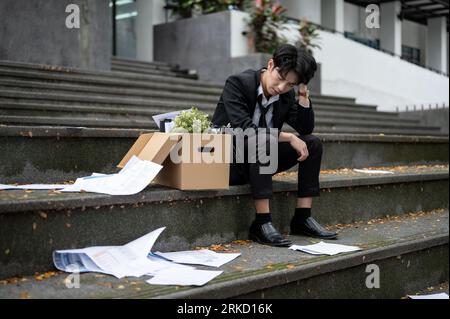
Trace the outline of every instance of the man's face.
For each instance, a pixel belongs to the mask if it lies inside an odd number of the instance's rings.
[[[293,71],[291,71],[284,77],[274,65],[273,59],[270,59],[268,63],[267,71],[264,72],[264,82],[263,84],[265,88],[265,93],[271,96],[287,93],[289,91],[294,87],[298,85],[297,82],[298,81],[296,73]]]

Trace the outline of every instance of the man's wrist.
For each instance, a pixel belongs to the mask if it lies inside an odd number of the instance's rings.
[[[291,143],[295,140],[296,136],[292,133],[288,133],[290,134],[289,137],[289,142]]]
[[[308,108],[310,107],[310,103],[309,98],[305,98],[301,96],[300,95],[298,102],[298,103],[301,107]]]

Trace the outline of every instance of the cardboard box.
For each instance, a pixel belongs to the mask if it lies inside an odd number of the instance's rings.
[[[232,136],[228,134],[204,134],[196,133],[192,134],[184,133],[169,133],[153,132],[155,133],[142,134],[137,140],[119,164],[118,167],[122,168],[134,154],[141,160],[148,160],[162,165],[163,168],[154,180],[154,183],[166,186],[177,188],[181,190],[202,190],[229,189],[229,174],[231,158]]]

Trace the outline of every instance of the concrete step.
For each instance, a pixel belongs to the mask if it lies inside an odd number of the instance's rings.
[[[43,116],[40,111],[38,115],[0,115],[0,124],[15,125],[46,125],[63,126],[111,128],[122,128],[157,129],[156,125],[150,116],[118,116],[114,118],[108,115],[98,116],[100,117],[71,116],[71,114],[63,114],[55,116],[50,114]],[[315,132],[321,133],[328,132],[341,132],[368,133],[373,132],[387,134],[429,135],[446,136],[447,134],[440,132],[440,128],[395,124],[391,124],[380,122],[373,122],[365,121],[357,122],[349,120],[329,120],[317,119]],[[342,123],[337,125],[333,124],[338,121]],[[293,131],[293,129],[288,130],[285,124],[286,131]]]
[[[131,196],[112,196],[84,193],[68,194],[44,191],[25,192],[21,191],[0,191],[0,251],[8,253],[0,254],[0,278],[29,274],[53,269],[51,255],[53,250],[98,245],[114,245],[124,243],[161,226],[168,226],[153,249],[167,251],[188,249],[193,247],[227,243],[233,240],[246,238],[249,225],[255,214],[249,185],[233,186],[227,191],[181,191],[153,185],[142,192]],[[448,167],[413,167],[399,171],[392,175],[372,176],[365,174],[338,172],[321,175],[321,196],[314,203],[314,216],[321,223],[331,225],[351,223],[357,221],[365,221],[389,215],[394,216],[448,207],[448,171]],[[284,233],[288,232],[290,219],[295,206],[297,183],[294,176],[276,176],[274,180],[274,195],[271,205],[275,224]],[[443,219],[439,226],[448,227],[448,223]]]
[[[39,80],[18,80],[14,78],[6,78],[0,78],[0,90],[16,90],[20,88],[29,92],[45,92],[53,94],[79,94],[77,95],[91,94],[115,97],[140,97],[160,99],[165,99],[173,101],[191,101],[191,103],[204,102],[208,102],[216,105],[220,95],[214,95],[203,93],[197,93],[179,92],[175,91],[170,86],[155,88],[129,88],[120,86],[91,84],[75,84],[68,82],[51,82]]]
[[[32,126],[0,126],[0,183],[35,183],[54,182],[73,179],[96,172],[111,173],[115,171],[115,167],[142,132],[149,132],[151,130],[67,127],[44,126],[40,127]],[[398,136],[359,134],[328,134],[314,133],[322,139],[324,150],[321,169],[374,167],[394,165],[421,164],[441,164],[449,162],[449,137]]]
[[[404,129],[409,130],[418,130],[433,131],[440,132],[440,127],[436,126],[426,126],[419,124],[407,122],[403,122],[400,118],[396,121],[387,121],[383,119],[361,119],[345,118],[341,119],[331,118],[316,119],[316,125],[323,127],[327,126],[333,129],[334,127],[338,128],[343,126],[354,127],[359,127],[363,126],[366,128],[377,128],[381,129],[388,128]]]
[[[144,68],[137,66],[137,67],[118,65],[112,65],[111,67],[111,71],[126,73],[132,74],[155,75],[171,76],[175,77],[188,78],[196,80],[198,79],[198,75],[196,74],[190,74],[186,72],[176,71],[168,71],[160,70],[149,68]]]
[[[117,64],[113,64],[111,67],[111,71],[121,72],[140,73],[152,75],[172,76],[175,77],[179,76],[183,76],[186,74],[178,72],[175,72],[169,68],[170,69],[150,68],[147,67],[145,68],[137,66],[132,66]]]
[[[175,66],[170,65],[169,63],[161,62],[147,62],[136,60],[114,57],[112,58],[111,59],[111,65],[112,67],[117,66],[128,66],[145,68],[150,69],[154,69],[168,71],[175,69]]]
[[[156,61],[148,62],[134,59],[121,57],[116,56],[112,56],[111,59],[111,63],[115,64],[116,63],[129,63],[135,65],[149,66],[160,67],[166,67],[171,68],[176,67],[166,62],[158,61]]]
[[[332,242],[347,245],[358,245],[364,250],[333,256],[315,256],[282,248],[277,248],[244,242],[235,242],[219,247],[228,252],[240,252],[242,256],[219,268],[225,272],[204,286],[200,287],[161,286],[149,285],[144,281],[151,277],[117,279],[111,276],[89,273],[80,275],[80,288],[70,290],[65,284],[68,273],[54,272],[4,280],[0,287],[0,298],[16,299],[23,298],[77,298],[81,299],[102,298],[131,298],[135,299],[162,298],[178,299],[184,303],[191,304],[187,299],[218,299],[239,298],[256,299],[289,298],[302,299],[320,298],[341,299],[346,298],[359,299],[392,298],[399,299],[423,288],[435,286],[448,281],[448,211],[437,210],[421,214],[414,214],[400,218],[379,219],[370,224],[364,222],[347,225],[340,230],[340,239]],[[365,284],[375,265],[379,271],[379,287],[370,289]],[[313,243],[310,239],[299,236],[290,236],[295,244],[306,245]],[[279,308],[271,307],[274,314],[281,312]],[[212,314],[220,310],[214,310],[213,306]],[[238,305],[243,302],[233,301]]]
[[[0,98],[0,115],[19,115],[23,116],[30,115],[37,116],[41,115],[58,116],[66,116],[70,114],[75,116],[80,115],[91,117],[103,116],[109,118],[116,118],[121,115],[127,118],[134,118],[139,119],[143,116],[151,116],[163,113],[168,111],[167,107],[152,106],[148,107],[118,106],[109,104],[93,106],[88,104],[75,104],[53,103],[42,103],[18,102],[11,98]],[[334,124],[336,120],[349,120],[366,121],[370,120],[381,121],[388,124],[398,124],[402,125],[407,124],[416,126],[420,124],[420,120],[414,119],[402,119],[397,117],[381,115],[374,113],[361,114],[356,114],[352,112],[332,112],[328,111],[321,106],[318,106],[318,110],[315,110],[315,116],[317,120],[327,119]],[[207,106],[200,108],[212,118],[215,108]],[[182,109],[180,108],[174,108],[176,101],[171,109]]]
[[[45,79],[51,78],[68,79],[76,79],[85,81],[85,82],[90,80],[96,82],[99,80],[107,80],[113,78],[124,81],[152,81],[169,84],[181,84],[206,87],[208,88],[219,89],[223,85],[193,79],[170,76],[154,75],[137,74],[126,72],[104,71],[95,71],[91,70],[42,65],[21,63],[6,61],[0,61],[0,74],[9,75],[13,75],[24,77],[29,77]]]
[[[205,104],[176,101],[173,102],[161,100],[148,100],[140,98],[118,98],[95,96],[82,96],[38,93],[22,92],[10,90],[8,91],[0,91],[0,109],[2,109],[4,115],[18,115],[21,110],[34,110],[33,115],[41,109],[43,114],[52,110],[64,110],[70,107],[75,113],[75,110],[87,112],[91,110],[95,113],[109,113],[125,112],[129,114],[157,114],[188,109],[194,106],[203,111],[209,114],[211,119],[214,112],[214,106],[209,104]],[[347,122],[351,125],[353,123],[357,124],[364,120],[352,120],[354,117],[347,119],[337,119],[329,118],[326,112],[326,107],[321,106],[317,106],[318,111],[322,111],[323,119],[328,118],[329,122],[324,122],[324,125],[331,125],[336,123]],[[398,118],[387,121],[383,119],[375,118],[375,125],[380,122],[380,125],[389,124],[415,124],[415,121],[404,121]],[[28,113],[23,111],[20,114],[26,115]],[[367,116],[366,120],[370,120],[371,116]],[[318,119],[321,119],[319,112]]]
[[[354,111],[346,112],[341,112],[327,109],[323,106],[319,106],[318,110],[314,109],[315,118],[327,118],[335,120],[341,119],[362,120],[378,120],[382,121],[386,123],[399,123],[420,124],[420,120],[416,119],[408,119],[411,121],[406,121],[398,116],[398,113],[390,112],[352,112]],[[333,108],[332,106],[328,108]]]
[[[4,115],[43,115],[49,112],[64,111],[68,110],[72,114],[79,112],[88,113],[101,113],[105,115],[122,113],[130,115],[133,114],[141,114],[146,116],[187,109],[195,105],[199,109],[209,115],[211,119],[215,109],[215,105],[192,103],[187,103],[176,101],[171,102],[153,99],[142,101],[142,99],[120,100],[110,99],[98,98],[88,99],[85,97],[80,99],[85,100],[81,102],[72,99],[72,97],[65,97],[66,101],[60,101],[56,96],[35,95],[27,93],[21,94],[21,98],[13,98],[14,93],[8,92],[8,97],[0,97],[0,112]],[[363,114],[355,112],[332,112],[328,110],[335,111],[333,107],[318,105],[315,108],[316,119],[330,119],[337,120],[346,119],[351,120],[356,119],[375,120],[393,124],[400,123],[407,123],[416,124],[418,120],[406,120],[400,119],[396,116],[390,116],[379,115],[374,112],[362,112]]]
[[[77,93],[81,94],[88,93],[94,93],[97,95],[109,95],[116,96],[124,95],[128,97],[132,96],[162,98],[167,98],[171,100],[208,101],[215,104],[219,99],[221,92],[214,92],[214,94],[204,94],[207,92],[197,93],[189,93],[176,91],[170,86],[154,88],[150,87],[144,88],[130,88],[119,85],[87,83],[73,83],[65,81],[52,82],[36,79],[30,79],[16,78],[12,76],[2,76],[0,79],[0,88],[5,90],[21,88],[30,91],[54,93]],[[341,106],[353,109],[360,109],[373,111],[375,108],[372,106],[357,105],[343,101],[338,100],[331,104],[334,106]],[[318,95],[314,97],[314,105],[328,105],[331,103],[328,97]],[[390,115],[398,113],[393,113],[383,112]]]
[[[132,106],[150,107],[154,106],[159,107],[167,107],[167,112],[174,110],[179,110],[185,108],[190,108],[194,105],[188,101],[177,101],[173,102],[166,100],[141,97],[114,96],[110,96],[91,94],[83,94],[51,93],[43,92],[42,90],[29,92],[18,89],[14,90],[11,89],[7,90],[0,90],[0,98],[4,99],[8,98],[9,100],[33,102],[39,101],[45,103],[50,103],[51,101],[68,105],[68,103],[84,103],[84,105],[103,105]],[[203,103],[197,103],[196,105],[200,109],[212,109],[213,104],[207,104]]]
[[[330,127],[329,125],[325,126],[320,126],[318,122],[315,130],[316,132],[327,133],[335,133],[354,134],[358,134],[362,133],[369,134],[395,135],[414,135],[418,136],[422,135],[429,136],[448,136],[448,134],[441,132],[433,127],[429,130],[425,128],[421,129],[415,129],[389,128],[368,127],[348,126],[338,126]],[[288,131],[293,131],[292,129]]]
[[[68,115],[59,117],[51,116],[18,116],[0,115],[0,124],[29,125],[44,125],[63,126],[84,127],[107,128],[121,128],[150,129],[155,130],[158,128],[152,119],[125,119],[121,118],[117,119],[112,119],[105,117],[95,117],[91,118],[81,117],[75,117]]]
[[[85,95],[86,93],[91,94],[114,97],[121,96],[125,98],[132,97],[167,99],[171,101],[177,100],[188,101],[191,103],[204,102],[209,102],[215,107],[221,94],[221,90],[198,89],[194,87],[190,89],[186,86],[173,87],[169,85],[151,84],[141,88],[140,84],[130,88],[129,85],[124,86],[120,83],[115,84],[111,83],[93,82],[84,83],[80,82],[73,82],[55,79],[55,81],[36,79],[30,79],[11,76],[4,76],[0,78],[0,89],[8,91],[20,88],[25,91],[30,92],[47,92],[53,94],[63,94],[61,93]],[[337,100],[333,101],[329,96],[312,96],[314,106],[327,106],[335,111],[349,111],[376,112],[375,106],[355,104],[345,101]],[[398,113],[384,112],[382,114],[393,116],[398,116]]]
[[[32,64],[11,62],[7,61],[0,61],[0,76],[14,77],[28,79],[36,79],[56,81],[69,81],[84,84],[88,83],[95,84],[117,85],[121,87],[131,87],[154,88],[157,90],[165,88],[180,92],[197,92],[199,89],[202,94],[208,93],[219,97],[222,91],[223,84],[216,84],[204,81],[158,76],[150,76],[133,74],[116,72],[105,72],[84,70]],[[354,104],[356,99],[343,97],[324,95],[316,96],[312,95],[313,99],[322,98],[324,102],[335,103]]]
[[[171,71],[183,73],[187,74],[189,71],[189,69],[183,69],[177,64],[170,64],[165,62],[155,61],[149,62],[131,59],[127,58],[123,58],[113,57],[111,60],[112,71],[117,66],[125,67],[129,67],[143,69],[153,69]]]

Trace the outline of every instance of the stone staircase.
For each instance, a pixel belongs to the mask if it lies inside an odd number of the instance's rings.
[[[247,239],[247,228],[253,217],[254,210],[248,185],[230,187],[227,191],[185,192],[154,185],[134,196],[112,196],[85,193],[67,194],[45,191],[0,191],[0,281],[0,298],[19,298],[25,291],[35,298],[227,298],[235,297],[314,298],[336,297],[398,298],[422,288],[448,281],[448,136],[441,133],[437,127],[419,125],[416,121],[400,119],[396,113],[378,112],[375,106],[356,104],[353,99],[328,96],[313,96],[317,134],[324,142],[321,182],[321,196],[315,200],[313,211],[317,220],[340,231],[339,243],[361,245],[363,251],[330,257],[316,256],[253,244],[230,243],[235,239]],[[140,133],[155,130],[151,115],[196,106],[211,114],[221,92],[220,86],[196,80],[189,72],[160,63],[145,63],[115,58],[112,72],[97,72],[5,62],[0,63],[0,183],[60,182],[95,172],[116,172],[115,167]],[[203,287],[191,288],[149,286],[141,279],[117,279],[87,274],[81,275],[81,289],[67,289],[63,282],[67,274],[56,273],[46,280],[35,279],[33,273],[53,270],[51,256],[52,250],[97,245],[122,244],[161,226],[168,226],[155,246],[155,250],[177,250],[219,244],[242,253],[241,257],[224,267],[225,273]],[[275,222],[285,234],[294,209],[296,188],[295,174],[286,173],[274,177],[274,199],[271,203]],[[382,277],[380,289],[369,289],[364,286],[367,264],[379,265]],[[382,167],[395,173],[387,175],[355,173],[352,168]],[[296,244],[307,244],[312,239],[299,236],[290,236]]]
[[[8,125],[40,125],[156,129],[150,116],[163,112],[188,108],[195,106],[212,115],[221,93],[222,86],[191,79],[182,71],[170,69],[168,65],[158,63],[152,67],[141,67],[142,72],[137,72],[138,66],[128,67],[134,64],[138,65],[142,62],[126,61],[126,66],[118,68],[115,64],[122,60],[115,59],[112,72],[89,72],[80,70],[6,62],[0,62],[0,123]],[[316,114],[316,133],[362,133],[443,136],[438,127],[420,125],[418,120],[399,118],[398,113],[378,112],[376,106],[356,104],[354,99],[321,95],[312,97]]]

